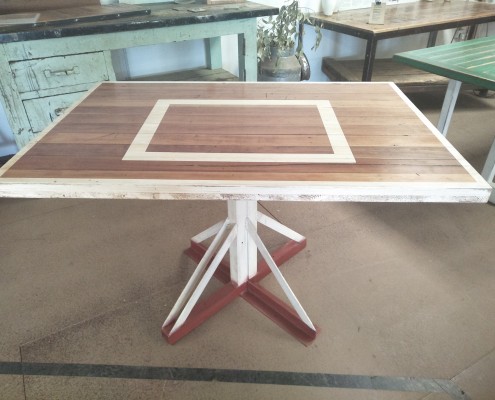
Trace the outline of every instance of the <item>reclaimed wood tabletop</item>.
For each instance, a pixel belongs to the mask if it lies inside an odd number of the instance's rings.
[[[449,1],[438,0],[434,1],[422,1],[400,4],[386,5],[385,24],[369,24],[370,8],[337,12],[330,16],[319,13],[312,18],[326,29],[328,29],[362,38],[372,36],[382,38],[397,37],[416,33],[427,32],[489,22],[495,20],[495,5],[490,3],[455,0]]]
[[[26,146],[0,170],[0,197],[129,198],[152,199],[287,200],[318,201],[397,201],[486,202],[492,189],[393,83],[252,83],[222,82],[210,83],[106,82],[100,84],[79,103]]]

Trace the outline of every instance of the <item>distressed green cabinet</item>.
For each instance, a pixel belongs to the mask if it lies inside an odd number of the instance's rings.
[[[57,117],[61,115],[70,105],[81,97],[89,87],[98,82],[116,78],[111,65],[104,52],[94,52],[89,53],[39,58],[10,62],[10,68],[15,88],[22,102],[22,107],[20,112],[24,111],[27,117],[29,133],[28,137],[41,131]]]
[[[35,134],[42,131],[49,124],[64,113],[66,109],[70,107],[75,102],[81,98],[85,91],[78,91],[70,93],[57,95],[30,99],[23,101],[23,105],[26,112],[33,133]]]
[[[86,52],[76,38],[55,39],[8,43],[2,45],[1,54],[1,88],[3,104],[18,147],[21,148],[73,103],[98,82],[115,79],[115,73],[111,62],[110,51],[105,50]],[[65,47],[71,47],[72,51],[68,52]]]
[[[17,144],[20,149],[97,82],[117,79],[111,57],[111,51],[133,47],[186,40],[207,39],[207,66],[211,68],[221,68],[221,35],[238,35],[239,79],[253,81],[257,79],[256,28],[257,17],[275,14],[279,11],[275,8],[247,2],[234,9],[222,6],[204,6],[205,12],[194,14],[171,3],[153,7],[150,15],[89,23],[37,28],[25,28],[21,31],[0,29],[0,97]]]

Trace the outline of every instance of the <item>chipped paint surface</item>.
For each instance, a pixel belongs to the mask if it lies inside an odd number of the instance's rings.
[[[171,3],[147,6],[151,14],[108,20],[58,25],[4,27],[0,28],[0,100],[6,112],[9,125],[14,133],[16,143],[19,148],[23,147],[48,124],[58,105],[46,111],[47,103],[74,101],[74,93],[87,91],[97,82],[116,79],[110,52],[125,48],[181,41],[213,38],[214,45],[210,49],[210,66],[219,65],[219,37],[227,35],[237,35],[245,40],[246,53],[240,53],[242,79],[254,81],[257,75],[256,42],[256,18],[276,14],[277,8],[247,2],[235,9],[222,6],[204,5],[205,11],[193,13],[186,7]],[[45,68],[34,70],[39,63],[50,64]],[[45,76],[45,70],[53,72],[49,77]],[[24,105],[25,100],[30,102],[26,111]],[[80,57],[75,62],[73,57]],[[53,101],[48,98],[53,96]]]

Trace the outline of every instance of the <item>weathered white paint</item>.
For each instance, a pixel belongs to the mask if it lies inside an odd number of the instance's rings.
[[[299,241],[305,240],[303,236],[274,220],[258,212],[256,201],[235,200],[227,202],[228,208],[228,217],[225,221],[218,223],[190,239],[197,243],[210,237],[216,235],[195,270],[163,324],[164,327],[176,320],[169,334],[173,334],[184,324],[219,265],[226,252],[230,252],[230,274],[232,282],[239,287],[257,274],[257,251],[259,250],[279,284],[302,321],[315,331],[316,329],[291,289],[256,231],[257,220],[274,230],[291,239]]]
[[[191,238],[191,242],[192,241],[196,243],[200,243],[217,234],[220,230],[224,224],[226,222],[223,220],[203,231]]]
[[[285,236],[290,239],[298,242],[302,242],[305,238],[305,237],[284,225],[277,221],[265,215],[258,211],[257,216],[257,221],[261,224]]]
[[[294,309],[303,322],[314,331],[317,331],[310,319],[280,271],[270,254],[268,250],[258,235],[254,226],[250,221],[246,221],[246,227],[250,237],[253,239],[257,247],[279,285],[282,289]]]
[[[238,227],[236,240],[230,248],[230,270],[231,280],[238,286],[242,285],[250,278],[254,277],[257,272],[257,250],[256,245],[252,239],[248,236],[245,225],[249,221],[256,226],[257,202],[253,200],[240,200],[232,201],[228,200],[228,219]]]
[[[173,320],[177,318],[187,301],[189,301],[193,292],[197,287],[202,276],[207,268],[213,255],[217,250],[227,230],[228,229],[232,230],[232,224],[228,220],[224,220],[213,241],[200,261],[192,275],[172,309],[163,324],[164,327]]]
[[[171,335],[179,328],[181,327],[188,317],[208,284],[223,258],[229,249],[237,234],[237,226],[228,224],[231,229],[225,240],[220,247],[214,258],[190,296],[170,332]],[[167,325],[165,322],[163,326]]]

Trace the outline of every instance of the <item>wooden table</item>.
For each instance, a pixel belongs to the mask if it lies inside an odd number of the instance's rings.
[[[417,50],[396,54],[393,59],[413,67],[449,78],[449,82],[439,118],[438,129],[446,136],[462,83],[472,84],[484,89],[495,90],[495,37],[492,36],[463,42],[454,43],[437,47]],[[495,139],[490,150],[481,175],[489,182],[493,181],[495,174]],[[489,200],[495,202],[495,195]]]
[[[442,30],[495,21],[495,4],[454,0],[446,1],[435,0],[431,2],[423,1],[411,3],[392,5],[386,5],[385,25],[372,25],[368,24],[370,8],[340,12],[328,17],[320,13],[314,17],[315,23],[322,24],[323,28],[366,40],[366,49],[364,63],[362,70],[362,81],[370,81],[372,77],[375,55],[378,41],[385,39],[405,36],[422,33],[429,32],[430,36],[427,46],[434,46],[437,32]],[[331,65],[335,74],[343,80],[353,80],[345,78],[347,66],[346,61],[327,60]],[[397,79],[401,74],[397,73]]]
[[[486,202],[492,189],[397,88],[394,84],[382,83],[313,84],[289,83],[226,83],[102,83],[64,117],[26,147],[0,170],[0,197],[31,197],[223,200],[227,202],[228,217],[192,238],[188,254],[200,263],[162,327],[163,334],[172,344],[239,296],[240,296],[303,342],[311,342],[318,332],[277,267],[306,246],[305,237],[257,211],[257,200],[304,201]],[[270,254],[257,233],[257,224],[265,225],[287,237],[288,242]],[[290,306],[259,285],[259,281],[271,271],[289,300]],[[207,299],[197,304],[202,291],[213,276],[225,284]],[[212,237],[213,241],[208,249],[201,243]],[[230,249],[230,264],[221,259]],[[265,261],[257,263],[257,249]]]
[[[110,19],[94,17],[76,22],[72,20],[21,26],[0,26],[0,98],[17,145],[20,149],[63,112],[97,82],[127,78],[130,73],[124,69],[127,63],[123,49],[182,41],[205,39],[206,53],[205,64],[208,69],[219,71],[222,67],[221,36],[236,35],[238,39],[239,80],[257,81],[257,18],[277,14],[278,8],[247,2],[235,5],[206,5],[197,0],[191,4],[180,5],[175,3],[147,4],[142,7],[146,14]],[[128,6],[122,5],[101,6],[102,9],[128,10]],[[155,58],[151,57],[147,62],[153,63]]]

